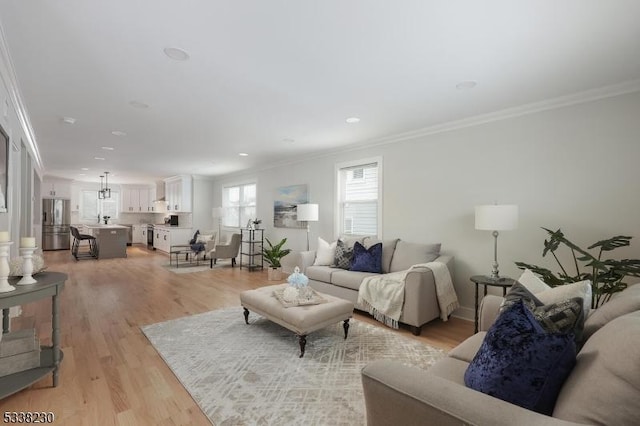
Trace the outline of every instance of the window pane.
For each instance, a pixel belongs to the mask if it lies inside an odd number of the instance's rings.
[[[354,172],[353,168],[345,170],[346,175],[345,184],[344,199],[345,201],[368,200],[373,200],[377,199],[378,193],[378,171],[377,166],[373,167],[369,165],[355,170],[361,170],[361,178],[353,178]]]
[[[365,203],[345,203],[343,211],[344,222],[343,220],[344,232],[346,234],[363,235],[377,235],[377,202],[367,202]]]
[[[239,207],[229,207],[225,209],[225,215],[223,219],[223,225],[230,227],[239,227]]]
[[[363,164],[350,167],[341,168],[338,175],[339,209],[339,216],[340,234],[365,235],[377,236],[378,232],[378,226],[379,222],[378,213],[379,202],[378,197],[380,184],[379,179],[379,163],[364,163]]]
[[[82,215],[82,220],[90,220],[98,222],[99,220],[98,213],[98,200],[97,191],[93,191],[83,190],[81,195]]]
[[[245,185],[243,188],[243,200],[242,204],[245,205],[255,205],[256,203],[256,186],[257,185],[254,184],[250,185]]]
[[[241,211],[240,224],[241,227],[245,227],[250,219],[255,219],[256,215],[256,208],[253,206],[249,207],[242,207],[240,211]]]
[[[223,188],[223,206],[225,213],[223,221],[223,226],[234,227],[245,227],[249,219],[254,219],[256,214],[256,184],[241,185]]]
[[[119,192],[111,191],[111,197],[106,199],[100,200],[101,204],[102,204],[101,213],[102,216],[110,216],[111,219],[117,219],[119,210]]]
[[[228,201],[230,205],[237,205],[239,204],[240,196],[240,188],[238,187],[231,187],[229,188],[228,189]]]

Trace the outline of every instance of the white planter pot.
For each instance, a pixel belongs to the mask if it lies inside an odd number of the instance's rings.
[[[282,268],[280,267],[276,268],[268,267],[267,271],[268,275],[268,280],[273,281],[277,281],[282,280]]]

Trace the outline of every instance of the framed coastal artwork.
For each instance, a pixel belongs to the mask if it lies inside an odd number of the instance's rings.
[[[297,221],[296,205],[308,203],[309,198],[308,193],[308,184],[301,184],[277,188],[274,203],[274,227],[279,228],[306,228],[306,223]]]
[[[7,134],[0,125],[0,212],[7,212],[6,196],[8,188],[8,170],[9,148],[9,138]]]

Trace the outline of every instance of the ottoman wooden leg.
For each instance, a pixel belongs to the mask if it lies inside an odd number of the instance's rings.
[[[346,339],[348,334],[349,324],[349,319],[345,319],[343,324],[344,332],[344,338]]]
[[[306,343],[306,335],[299,335],[299,343],[301,352],[299,358],[301,358],[304,356]]]
[[[244,316],[246,324],[249,324],[248,320],[249,314],[249,310],[246,308],[244,308]]]

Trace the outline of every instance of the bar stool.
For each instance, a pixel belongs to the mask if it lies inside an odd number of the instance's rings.
[[[74,239],[71,250],[73,255],[76,260],[93,258],[96,259],[98,258],[98,249],[97,242],[95,237],[87,234],[81,234],[76,227],[71,226],[70,229]],[[90,245],[82,247],[88,248],[88,251],[80,251],[82,241],[88,241]]]

